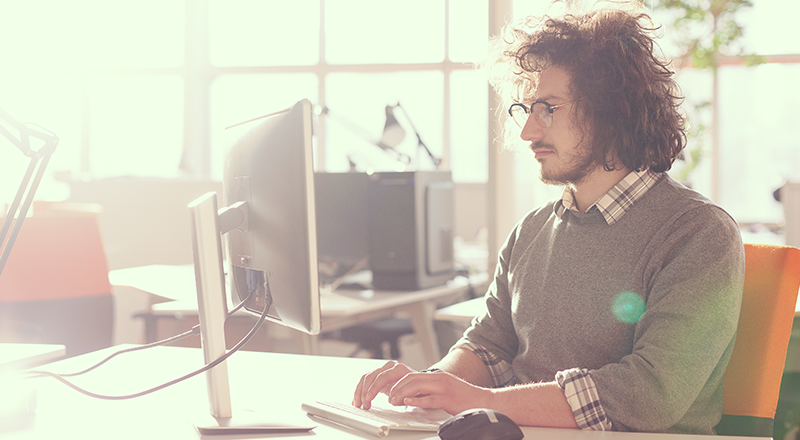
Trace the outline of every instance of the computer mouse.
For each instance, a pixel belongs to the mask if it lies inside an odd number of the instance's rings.
[[[440,427],[438,431],[439,437],[444,440],[518,440],[523,439],[524,435],[519,427],[507,416],[497,411],[479,408],[464,411],[447,419]]]

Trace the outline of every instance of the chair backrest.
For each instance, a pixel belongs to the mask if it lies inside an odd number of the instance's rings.
[[[34,203],[34,216],[25,219],[0,279],[0,342],[53,343],[65,345],[67,357],[110,346],[113,342],[114,310],[112,288],[108,278],[108,267],[98,221],[98,208],[68,204],[50,204]]]
[[[718,434],[771,437],[787,350],[791,332],[800,281],[800,249],[788,246],[745,244],[746,267],[741,311],[733,354],[724,376],[724,404],[722,420],[716,429]]]
[[[108,277],[108,265],[99,226],[99,211],[88,205],[42,203],[37,201],[34,205],[34,216],[25,219],[0,280],[0,303],[27,301],[37,301],[111,294],[111,287]]]

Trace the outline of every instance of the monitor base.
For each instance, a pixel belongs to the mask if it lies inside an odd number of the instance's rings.
[[[297,423],[293,424],[282,422],[271,422],[269,418],[264,414],[246,410],[236,411],[233,417],[214,417],[209,414],[197,416],[191,420],[196,430],[202,435],[237,435],[260,434],[297,433],[304,433],[312,430],[317,426],[310,423]]]

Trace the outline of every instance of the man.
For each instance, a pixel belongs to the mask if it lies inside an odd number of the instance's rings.
[[[515,102],[508,111],[521,122],[521,136],[540,163],[542,181],[566,186],[562,198],[532,212],[517,224],[500,252],[494,280],[485,297],[486,308],[443,359],[423,373],[393,361],[363,376],[356,389],[353,404],[367,409],[379,391],[387,394],[391,404],[443,409],[452,414],[479,406],[503,412],[521,425],[711,434],[722,414],[722,376],[732,351],[741,300],[744,272],[744,252],[736,222],[718,206],[665,175],[686,144],[678,88],[666,63],[657,58],[647,16],[618,11],[598,11],[584,15],[528,22],[530,29],[515,29],[496,41],[489,67],[496,90]]]

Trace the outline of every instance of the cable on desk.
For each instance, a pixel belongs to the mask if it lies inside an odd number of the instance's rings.
[[[110,355],[96,364],[86,369],[76,373],[58,374],[58,376],[65,377],[75,377],[89,372],[99,367],[119,355],[168,344],[182,340],[188,337],[198,335],[200,332],[200,324],[194,326],[188,331],[162,340],[147,344],[118,351]],[[231,317],[236,312],[242,308],[248,300],[255,294],[251,291],[250,295],[238,304],[227,313],[226,319]]]
[[[181,382],[209,370],[218,365],[226,360],[252,339],[266,319],[268,314],[269,308],[265,307],[263,312],[249,332],[233,347],[223,355],[203,367],[185,375],[152,388],[133,394],[117,396],[113,396],[97,394],[79,387],[64,378],[84,373],[98,367],[117,355],[127,352],[153,347],[158,345],[162,345],[167,341],[172,341],[188,333],[194,332],[195,328],[182,334],[144,346],[123,350],[113,354],[94,366],[82,372],[63,375],[41,370],[29,370],[21,373],[35,377],[51,377],[61,382],[74,390],[90,397],[105,400],[126,400],[147,395]],[[228,313],[228,318],[236,311],[240,309],[249,297]],[[199,330],[199,325],[195,327]]]
[[[194,326],[191,330],[185,332],[160,341],[155,342],[118,351],[110,355],[96,364],[86,369],[79,372],[62,374],[56,374],[61,377],[75,377],[89,372],[97,368],[106,363],[116,356],[126,353],[133,352],[158,346],[164,345],[184,339],[187,337],[199,334],[200,328],[199,324]]]

